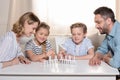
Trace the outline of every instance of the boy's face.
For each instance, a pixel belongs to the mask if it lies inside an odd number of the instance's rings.
[[[86,35],[86,33],[83,33],[83,29],[81,28],[74,28],[71,30],[72,38],[73,42],[78,45],[79,44],[80,44]]]

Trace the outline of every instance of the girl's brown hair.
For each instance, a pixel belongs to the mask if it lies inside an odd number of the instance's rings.
[[[13,29],[11,30],[17,34],[17,36],[21,36],[24,32],[24,24],[26,20],[28,24],[32,24],[36,22],[38,22],[38,24],[40,24],[40,20],[39,19],[35,14],[31,12],[26,12],[28,13],[23,14],[16,23],[13,24]]]
[[[48,30],[48,36],[50,32],[49,29],[50,29],[49,25],[44,22],[41,22],[39,26],[36,28],[36,32],[39,31],[40,28],[44,28],[44,29]],[[42,48],[42,53],[46,53],[46,41],[45,41],[41,44]]]

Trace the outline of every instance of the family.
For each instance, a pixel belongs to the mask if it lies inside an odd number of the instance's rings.
[[[30,61],[39,62],[45,62],[43,61],[48,60],[49,56],[54,59],[55,56],[59,57],[58,58],[58,59],[62,56],[63,58],[68,57],[74,58],[77,60],[89,59],[89,63],[87,63],[91,66],[100,65],[101,63],[101,61],[103,61],[110,65],[111,67],[118,68],[120,67],[120,34],[119,36],[120,30],[120,24],[115,18],[114,11],[113,13],[112,9],[104,6],[98,8],[94,11],[94,17],[95,27],[99,30],[100,34],[106,34],[106,35],[103,41],[96,51],[94,50],[94,46],[91,41],[91,40],[87,38],[87,27],[84,23],[78,22],[71,24],[70,28],[71,34],[72,36],[65,41],[63,45],[62,43],[63,48],[56,55],[54,49],[53,51],[52,46],[49,40],[47,39],[50,33],[50,27],[47,23],[43,22],[41,22],[37,16],[32,12],[28,12],[22,15],[13,25],[13,26],[12,30],[6,33],[2,36],[0,38],[0,69],[10,66],[16,65],[20,63],[18,62],[25,64],[29,64],[32,62]],[[20,45],[20,39],[25,36],[28,37],[29,37],[33,34],[34,34],[34,38],[28,41],[25,46],[25,53],[22,52]]]

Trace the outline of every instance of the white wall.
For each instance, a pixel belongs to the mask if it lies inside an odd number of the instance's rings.
[[[12,18],[10,15],[9,17],[10,13],[8,12],[11,12],[11,8],[10,7],[11,3],[13,0],[4,0],[0,0],[0,36],[4,34],[8,29],[7,27],[9,24],[8,25],[8,17]],[[22,0],[24,1],[19,0],[25,4],[22,4],[21,2],[21,4],[17,6],[17,9],[18,10],[20,11],[16,12],[17,14],[18,12],[21,16],[21,12],[22,13],[28,10],[29,11],[28,9],[21,10],[22,9],[25,7],[27,8],[26,6],[28,5],[24,3],[27,3],[27,0]],[[116,7],[116,11],[114,12],[116,12],[116,16],[117,20],[119,20],[120,22],[120,8],[119,10],[120,6],[119,3],[120,5],[120,1],[118,0],[116,0],[116,5],[117,3]],[[100,44],[103,39],[104,36],[99,37],[99,40],[98,37],[95,36],[93,39],[92,37],[90,38],[94,40],[92,41],[98,41],[94,43],[97,43],[95,44],[99,43]],[[90,30],[90,32],[94,32],[94,30]],[[18,8],[21,8],[19,7],[22,6],[22,8],[19,10]],[[14,8],[12,9],[16,11],[16,9],[16,8]],[[9,19],[11,22],[12,20],[13,19]],[[93,36],[96,35],[98,34],[93,34]],[[18,15],[17,18],[13,18],[16,19],[18,19]],[[31,7],[28,7],[29,8],[31,9]],[[14,1],[18,1],[16,0],[14,0]],[[13,15],[14,17],[16,16],[14,15]],[[30,2],[31,0],[28,1]],[[60,31],[62,31],[61,29]]]
[[[7,26],[8,18],[9,14],[8,16],[9,12],[9,8],[10,0],[0,0],[0,36],[6,32]]]

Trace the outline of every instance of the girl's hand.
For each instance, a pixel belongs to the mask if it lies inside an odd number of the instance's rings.
[[[51,50],[47,52],[46,55],[48,58],[50,55],[53,59],[55,55],[55,52],[52,50]]]
[[[57,56],[58,56],[58,60],[59,59],[62,57],[64,60],[66,53],[66,51],[64,50],[60,50]]]
[[[47,59],[41,59],[38,61],[43,62],[47,61],[45,60]]]

